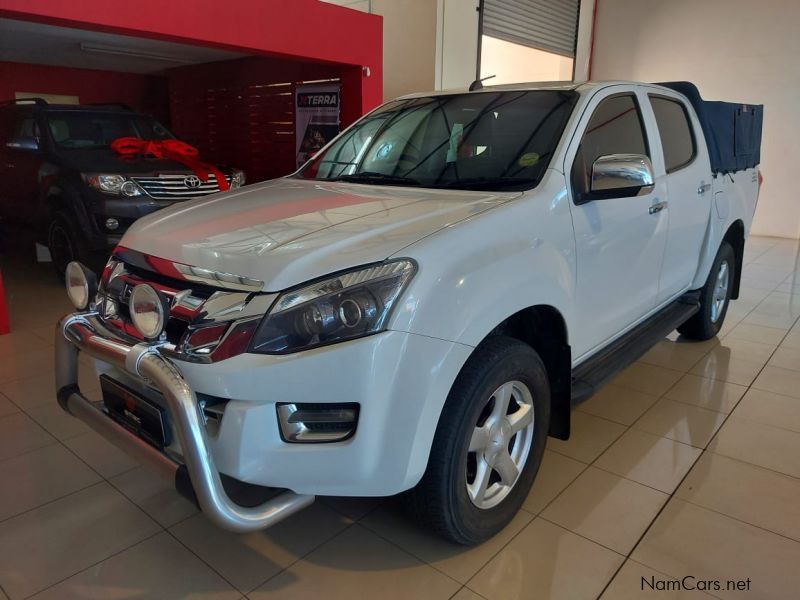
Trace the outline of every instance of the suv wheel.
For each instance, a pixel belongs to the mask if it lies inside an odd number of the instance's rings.
[[[699,311],[677,329],[679,333],[689,338],[699,340],[707,340],[713,338],[720,331],[729,306],[735,273],[737,268],[734,250],[726,240],[721,244],[704,287],[701,290]]]
[[[74,230],[70,222],[64,215],[59,213],[55,215],[48,225],[47,240],[52,262],[58,276],[63,279],[67,264],[73,260],[86,261],[86,255],[81,240],[74,234]]]
[[[488,340],[479,346],[460,373],[446,401],[436,432],[426,473],[411,494],[412,505],[421,521],[446,538],[460,544],[476,544],[490,538],[510,522],[526,498],[540,465],[549,428],[550,392],[546,370],[539,356],[531,347],[513,338],[497,337]]]

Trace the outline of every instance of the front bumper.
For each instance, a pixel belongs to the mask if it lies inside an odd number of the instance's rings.
[[[231,531],[246,532],[269,527],[312,503],[315,496],[297,494],[287,490],[255,507],[246,507],[236,504],[225,491],[210,448],[195,394],[178,371],[150,344],[127,345],[103,334],[102,325],[92,314],[78,314],[67,315],[58,324],[55,337],[56,390],[62,408],[85,423],[136,459],[154,468],[160,475],[173,482],[180,492],[195,499],[207,517],[220,526]],[[112,420],[104,411],[81,394],[78,384],[78,355],[79,351],[154,385],[163,396],[170,414],[173,429],[179,443],[184,463],[180,463],[160,451]]]

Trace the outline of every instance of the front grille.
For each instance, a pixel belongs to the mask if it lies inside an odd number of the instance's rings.
[[[130,262],[126,262],[115,256],[107,264],[97,293],[97,310],[101,320],[111,335],[130,343],[138,343],[145,340],[133,324],[129,307],[131,292],[138,285],[146,283],[156,289],[169,302],[169,316],[166,323],[160,349],[181,359],[205,362],[213,362],[243,353],[250,339],[245,334],[251,335],[264,312],[273,299],[272,295],[253,296],[248,292],[232,291],[178,278],[139,265],[149,260],[155,262],[154,268],[159,268],[159,262],[170,262],[139,254],[123,248],[121,253],[127,253]],[[252,303],[255,313],[242,313]],[[171,263],[176,274],[175,263]]]
[[[142,177],[133,177],[132,179],[150,196],[157,199],[186,199],[208,195],[220,191],[216,176],[210,173],[207,181],[192,187],[191,183],[197,178],[189,174],[164,174],[156,176]],[[232,179],[229,175],[224,175],[229,185]]]

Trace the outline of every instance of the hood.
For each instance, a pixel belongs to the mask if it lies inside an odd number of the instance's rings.
[[[132,157],[121,156],[107,147],[102,149],[82,149],[60,150],[57,154],[57,163],[63,167],[85,173],[103,173],[127,175],[149,175],[161,173],[192,173],[191,169],[178,162],[164,159],[146,158],[140,156]]]
[[[126,233],[119,245],[148,255],[207,269],[244,276],[263,281],[265,291],[279,291],[330,273],[388,258],[413,243],[444,228],[515,198],[519,193],[422,189],[326,182],[294,179],[278,179],[170,207],[138,220]]]

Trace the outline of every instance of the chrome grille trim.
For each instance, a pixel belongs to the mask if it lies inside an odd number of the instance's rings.
[[[128,313],[128,303],[131,291],[137,284],[146,283],[152,286],[167,298],[170,306],[168,323],[161,347],[163,353],[171,358],[191,362],[209,363],[214,362],[213,351],[225,342],[236,324],[254,319],[262,319],[279,295],[272,293],[259,293],[264,283],[239,276],[201,269],[178,263],[172,265],[186,278],[156,282],[140,270],[133,274],[125,262],[113,256],[107,265],[107,275],[101,280],[96,299],[98,318],[114,337],[127,343],[135,344],[143,341],[133,326]],[[201,329],[220,325],[228,326],[222,336],[214,342],[193,348],[188,344],[192,334]],[[209,296],[207,292],[199,294],[192,290],[193,284],[201,282],[207,286],[216,283]]]
[[[186,265],[179,263],[173,263],[176,270],[180,272],[186,280],[193,281],[216,287],[232,290],[239,291],[260,292],[264,286],[264,282],[253,278]]]
[[[203,196],[220,191],[216,177],[213,173],[208,174],[209,179],[196,187],[187,187],[183,181],[193,175],[188,173],[186,174],[165,174],[154,176],[132,177],[131,179],[135,182],[150,196],[157,199],[184,198],[189,198]],[[230,184],[232,180],[231,175],[225,175],[226,181]]]

